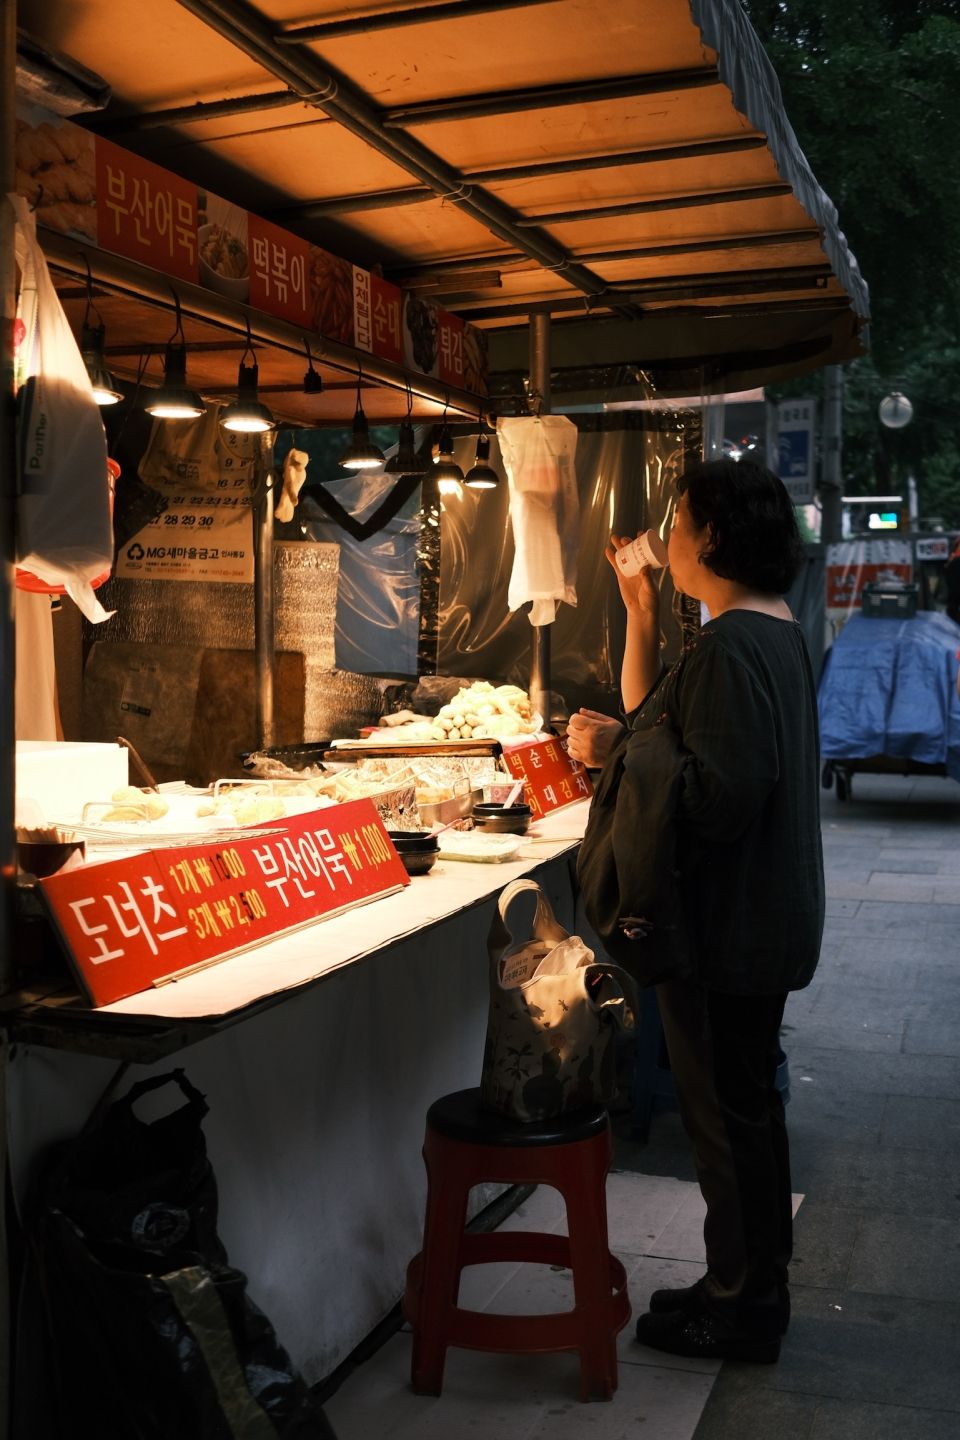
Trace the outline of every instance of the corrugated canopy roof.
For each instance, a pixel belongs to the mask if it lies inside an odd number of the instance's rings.
[[[114,94],[108,109],[84,122],[123,145],[335,252],[421,293],[490,332],[493,371],[526,370],[528,314],[540,308],[550,311],[559,406],[565,373],[606,366],[608,389],[642,368],[664,392],[758,384],[862,353],[868,293],[841,233],[833,207],[814,179],[784,115],[776,77],[736,0],[425,0],[350,6],[331,0],[264,0],[258,9],[237,0],[151,0],[150,5],[118,5],[115,0],[34,0],[23,19],[34,36],[105,77]],[[339,392],[344,417],[353,409],[348,388]],[[571,377],[567,391],[588,383]]]

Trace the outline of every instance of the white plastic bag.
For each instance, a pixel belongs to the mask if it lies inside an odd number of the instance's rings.
[[[512,612],[528,601],[533,601],[529,617],[531,625],[551,624],[555,618],[557,600],[576,606],[576,570],[579,529],[579,506],[574,463],[577,438],[576,426],[564,416],[501,418],[497,425],[501,456],[509,482],[515,555],[508,591],[508,606]]]
[[[8,195],[16,216],[16,255],[21,277],[14,359],[15,383],[18,390],[18,564],[51,586],[62,585],[86,617],[95,623],[109,618],[90,586],[113,562],[113,544],[105,430],[80,351],[58,297],[36,235],[36,222],[23,197]]]

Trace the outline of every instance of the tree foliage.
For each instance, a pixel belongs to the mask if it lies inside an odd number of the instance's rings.
[[[904,466],[917,475],[922,514],[940,514],[949,526],[960,528],[960,409],[955,400],[960,386],[960,172],[956,157],[960,124],[960,0],[742,0],[781,83],[785,111],[816,177],[838,210],[840,224],[871,290],[871,355],[847,368],[844,445],[845,485],[865,493],[903,481]],[[916,417],[903,432],[883,432],[876,415],[878,400],[895,388],[911,397]]]

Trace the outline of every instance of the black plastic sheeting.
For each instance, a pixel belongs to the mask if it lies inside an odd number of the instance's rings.
[[[278,438],[275,457],[279,465],[289,445],[305,450],[315,463],[291,523],[277,527],[277,538],[337,541],[341,547],[336,626],[336,667],[368,674],[415,676],[432,668],[438,673],[529,685],[531,627],[525,611],[509,612],[506,600],[514,550],[506,478],[497,489],[441,495],[439,547],[429,532],[436,510],[414,494],[381,533],[359,542],[330,519],[309,491],[314,475],[357,520],[381,506],[397,478],[375,471],[349,476],[329,464],[330,432],[293,431]],[[689,459],[700,454],[701,426],[698,411],[642,411],[578,416],[577,477],[581,514],[576,608],[562,604],[551,630],[552,685],[559,713],[585,705],[617,711],[625,620],[614,577],[602,554],[611,531],[630,535],[653,524],[665,532],[672,515],[676,479]],[[476,435],[457,438],[454,455],[464,471],[473,463]],[[436,594],[437,618],[421,615],[421,597]],[[490,463],[503,478],[496,437],[490,436]],[[676,606],[668,574],[664,579],[665,613]],[[679,629],[667,625],[668,651],[679,648]],[[425,656],[425,637],[436,653]],[[433,572],[439,554],[439,586]]]

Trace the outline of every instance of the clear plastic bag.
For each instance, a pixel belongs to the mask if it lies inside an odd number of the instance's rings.
[[[90,584],[112,566],[113,545],[106,435],[81,354],[57,294],[36,235],[36,222],[23,197],[8,195],[16,216],[16,256],[21,278],[15,339],[14,371],[18,394],[18,565],[50,587],[62,586],[88,619],[95,623],[108,618]]]
[[[563,415],[499,419],[498,428],[501,455],[509,481],[515,554],[508,592],[508,605],[511,612],[530,600],[530,624],[551,624],[555,618],[557,600],[576,606],[576,569],[579,534],[579,505],[574,462],[577,440],[576,426]]]

